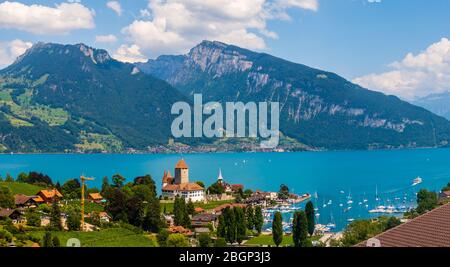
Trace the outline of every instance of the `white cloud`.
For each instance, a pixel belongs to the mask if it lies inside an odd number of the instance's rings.
[[[138,46],[142,54],[148,57],[155,57],[162,54],[185,53],[188,49],[204,40],[215,40],[233,44],[247,48],[262,50],[267,48],[265,38],[278,38],[277,34],[267,28],[267,21],[272,20],[289,19],[288,10],[294,8],[306,9],[314,11],[318,10],[318,0],[217,0],[213,1],[195,0],[149,0],[147,11],[141,12],[142,17],[152,17],[148,19],[136,20],[122,30],[122,33],[126,35],[129,43]]]
[[[107,7],[114,11],[118,16],[121,16],[123,12],[121,5],[118,1],[110,1],[108,2],[107,3]]]
[[[16,40],[5,42],[0,42],[0,68],[3,68],[13,63],[20,55],[24,54],[26,50],[32,46],[32,42],[25,42],[21,40],[17,39]]]
[[[128,45],[121,45],[114,55],[112,56],[116,59],[123,62],[137,63],[138,62],[146,62],[147,58],[141,53],[140,48],[136,45],[126,46]]]
[[[385,93],[399,96],[409,100],[435,93],[439,93],[450,90],[450,41],[446,38],[442,38],[440,41],[431,45],[425,50],[416,55],[412,53],[408,53],[404,59],[390,64],[391,71],[379,74],[370,74],[362,77],[356,78],[353,82],[370,89],[377,90]]]
[[[114,35],[110,34],[108,35],[98,35],[95,37],[95,41],[98,43],[113,43],[117,42],[117,37]]]
[[[31,5],[27,5],[17,2],[9,2],[7,1],[0,4],[0,28],[12,29],[16,29],[29,32],[36,34],[66,34],[73,30],[80,29],[90,29],[95,27],[93,18],[95,14],[93,10],[91,10],[79,3],[63,3],[55,5],[55,7],[51,7],[35,4]]]

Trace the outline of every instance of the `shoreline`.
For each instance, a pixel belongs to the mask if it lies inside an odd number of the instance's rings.
[[[121,153],[87,153],[67,152],[69,153],[61,152],[20,152],[0,153],[0,156],[7,155],[168,155],[185,154],[189,155],[204,154],[255,154],[288,153],[318,153],[341,152],[378,152],[383,151],[387,152],[392,151],[412,151],[417,150],[446,149],[450,149],[450,147],[428,147],[406,148],[392,148],[370,149],[366,149],[328,150],[310,150],[288,151],[225,151],[209,152],[205,151],[175,152],[163,152],[159,153],[151,152],[139,152],[129,153],[125,152]]]

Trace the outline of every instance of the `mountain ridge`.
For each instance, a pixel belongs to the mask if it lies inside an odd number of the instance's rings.
[[[379,92],[371,91],[354,84],[336,74],[295,63],[263,53],[259,53],[218,42],[204,41],[184,55],[163,56],[145,63],[136,64],[142,71],[166,81],[189,97],[200,92],[206,101],[256,101],[279,101],[282,115],[281,130],[284,134],[312,147],[328,149],[361,149],[401,147],[444,146],[448,144],[450,130],[448,121],[425,110],[405,102],[394,96],[387,96]]]

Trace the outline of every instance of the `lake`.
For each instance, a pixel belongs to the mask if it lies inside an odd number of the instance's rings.
[[[173,173],[174,164],[183,156],[190,168],[190,181],[204,181],[208,185],[215,181],[221,168],[225,180],[230,183],[240,183],[253,190],[278,191],[280,184],[286,184],[292,192],[299,194],[317,192],[318,198],[312,198],[319,212],[318,221],[323,224],[334,223],[337,230],[341,230],[350,220],[378,216],[368,212],[379,205],[414,206],[415,194],[420,188],[426,188],[437,192],[450,181],[450,149],[419,149],[414,150],[349,151],[337,152],[262,153],[190,154],[186,155],[162,154],[136,155],[96,154],[91,155],[69,154],[10,155],[6,154],[0,155],[0,173],[4,178],[8,172],[15,177],[21,172],[37,171],[47,174],[55,181],[62,183],[69,178],[78,178],[81,174],[97,178],[88,185],[100,187],[103,177],[119,173],[131,180],[136,176],[151,174],[159,188],[164,170],[169,170]],[[423,184],[412,187],[413,180],[419,176],[423,178]],[[378,192],[378,201],[375,193]],[[287,220],[289,215],[285,215]]]

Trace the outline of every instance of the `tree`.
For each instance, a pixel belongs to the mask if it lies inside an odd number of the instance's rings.
[[[283,231],[282,220],[282,216],[280,212],[276,212],[272,223],[272,228],[273,240],[276,246],[278,247],[281,243],[283,239]]]
[[[214,247],[218,247],[220,248],[227,247],[227,245],[226,240],[222,237],[218,237],[220,238],[217,238],[214,244]]]
[[[177,197],[175,198],[173,214],[174,212],[174,224],[180,226],[184,226],[182,227],[188,228],[192,225],[190,219],[185,200],[184,198]]]
[[[53,202],[51,209],[50,216],[50,225],[53,229],[62,230],[63,230],[63,228],[61,220],[61,214],[59,206],[57,202]]]
[[[61,244],[59,238],[56,236],[55,235],[52,239],[53,247],[61,247]]]
[[[14,208],[15,204],[15,200],[13,195],[11,191],[8,187],[2,186],[0,188],[0,207],[3,208]]]
[[[81,226],[81,216],[77,213],[72,211],[72,212],[69,213],[67,220],[67,226],[70,232],[71,231],[79,231]]]
[[[246,228],[247,230],[245,219],[245,214],[243,209],[239,207],[235,207],[237,208],[234,208],[234,212],[236,224],[236,240],[240,245],[246,236]]]
[[[29,226],[40,227],[41,225],[41,219],[40,215],[36,212],[29,210],[26,214],[27,225]]]
[[[205,188],[205,186],[204,182],[200,181],[198,181],[194,182],[203,188]]]
[[[287,185],[283,184],[281,186],[280,184],[280,189],[278,195],[278,196],[280,199],[284,199],[284,200],[289,198],[289,189]]]
[[[190,198],[189,200],[186,207],[187,211],[188,214],[190,215],[194,215],[195,213],[195,208],[194,204],[191,200]]]
[[[155,181],[152,179],[151,175],[147,175],[143,176],[137,177],[134,179],[134,185],[144,185],[148,188],[150,189],[151,194],[155,197],[157,196],[156,187]]]
[[[400,219],[399,219],[395,217],[389,217],[388,221],[387,219],[385,230],[387,230],[391,229],[400,225],[401,223]]]
[[[143,203],[142,202],[139,197],[135,196],[132,196],[132,197],[126,200],[125,209],[125,210],[127,214],[127,219],[128,223],[138,227],[141,227],[144,217],[144,212],[145,212]]]
[[[53,243],[52,236],[50,232],[46,232],[44,235],[42,243],[43,248],[44,247],[53,247]]]
[[[156,237],[157,239],[157,241],[160,247],[167,247],[167,240],[169,236],[169,233],[167,229],[160,229]]]
[[[308,231],[308,224],[306,215],[304,211],[299,211],[294,214],[293,227],[293,238],[295,247],[306,247],[307,245]]]
[[[314,233],[315,229],[315,212],[313,203],[310,201],[306,204],[305,209],[305,211],[307,219],[308,225],[308,232],[311,237]]]
[[[225,220],[223,215],[219,215],[218,219],[217,236],[222,238],[226,237],[226,229]]]
[[[104,197],[105,196],[107,191],[109,191],[110,187],[108,178],[106,175],[104,178],[103,176],[102,184],[101,193]]]
[[[112,176],[112,179],[114,187],[119,188],[123,187],[124,183],[126,179],[122,176],[120,174],[116,174]]]
[[[181,234],[170,234],[167,239],[167,247],[189,247],[189,243],[185,236]]]
[[[209,247],[211,242],[211,238],[210,238],[209,234],[205,233],[201,233],[198,238],[200,248],[201,247]]]
[[[123,221],[127,222],[128,221],[128,217],[126,211],[127,196],[120,190],[116,188],[112,188],[108,194],[106,194],[105,198],[107,202],[105,209],[112,217],[114,221]]]
[[[161,220],[160,209],[160,205],[159,200],[155,198],[155,199],[148,203],[147,207],[147,211],[145,216],[143,222],[142,228],[147,231],[153,232],[154,233],[158,233],[163,225],[164,223],[162,219]]]
[[[8,173],[7,172],[5,182],[10,183],[14,182],[14,178]]]
[[[78,179],[73,179],[66,181],[61,187],[61,192],[67,200],[68,199],[79,199],[81,195],[81,185]]]
[[[237,230],[236,223],[236,219],[234,211],[228,207],[223,211],[223,214],[225,223],[226,233],[225,237],[228,243],[229,243],[233,244],[236,240]]]
[[[208,193],[213,195],[215,194],[219,195],[224,193],[225,191],[225,189],[222,184],[221,184],[217,182],[213,184],[207,189]]]
[[[247,229],[252,230],[253,230],[255,226],[254,219],[254,210],[252,206],[248,206],[246,209],[246,223]]]
[[[438,203],[438,198],[436,193],[428,191],[428,190],[423,189],[418,192],[417,197],[417,202],[418,206],[416,210],[420,214],[433,210],[437,205]]]
[[[254,221],[255,229],[258,233],[259,234],[261,233],[263,224],[264,224],[264,218],[262,212],[262,208],[259,206],[257,206],[255,210],[255,214]]]
[[[17,182],[20,182],[25,183],[28,179],[28,174],[27,174],[23,172],[22,172],[18,175],[17,180]]]

